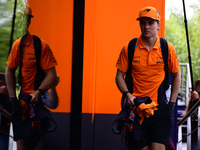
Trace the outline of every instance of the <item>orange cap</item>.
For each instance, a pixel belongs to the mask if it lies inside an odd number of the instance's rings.
[[[34,17],[32,14],[32,10],[30,6],[28,5],[26,5],[25,8],[24,13],[30,15],[32,17],[30,18]]]
[[[139,13],[139,17],[135,20],[139,20],[144,17],[152,18],[152,19],[160,21],[160,14],[154,7],[148,6],[143,8],[142,8]]]

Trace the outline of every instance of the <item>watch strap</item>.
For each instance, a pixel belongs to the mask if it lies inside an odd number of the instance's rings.
[[[173,102],[169,101],[168,105],[169,103],[172,107],[173,109],[175,106],[175,102]]]
[[[41,95],[44,95],[45,93],[46,92],[42,89],[38,89],[36,90],[40,91]]]
[[[17,101],[17,97],[10,97],[10,101],[11,103],[15,101],[16,99]]]
[[[131,93],[129,91],[125,91],[123,94],[123,97],[126,98],[127,93]]]

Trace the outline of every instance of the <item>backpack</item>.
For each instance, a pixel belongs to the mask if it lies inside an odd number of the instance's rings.
[[[131,94],[133,93],[133,79],[131,75],[132,63],[133,58],[135,50],[135,46],[137,39],[138,38],[136,38],[132,39],[129,43],[128,48],[128,52],[129,66],[128,70],[127,70],[125,79],[128,89]],[[162,52],[162,56],[164,60],[165,77],[164,82],[164,90],[166,91],[169,87],[169,78],[168,61],[168,44],[166,40],[167,39],[165,39],[161,37],[160,38],[161,48]]]
[[[42,49],[41,42],[40,38],[38,36],[34,35],[31,36],[33,36],[34,46],[36,61],[37,67],[37,71],[35,76],[34,87],[35,92],[39,87],[41,83],[45,76],[45,74],[40,65],[41,49]],[[21,81],[21,75],[22,77],[21,72],[22,56],[22,50],[23,44],[27,36],[25,35],[21,38],[20,45],[20,64],[19,71],[18,80],[19,86]]]

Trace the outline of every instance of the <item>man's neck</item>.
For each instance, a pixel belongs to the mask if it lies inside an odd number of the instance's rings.
[[[20,41],[23,43],[23,45],[26,40],[28,36],[29,32],[24,35],[25,37],[24,36],[23,41]]]
[[[156,42],[157,38],[157,36],[153,37],[147,38],[143,36],[141,36],[143,42],[147,49],[150,51],[153,47]]]

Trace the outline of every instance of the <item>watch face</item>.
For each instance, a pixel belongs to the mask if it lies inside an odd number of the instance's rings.
[[[169,102],[169,103],[174,109],[175,105],[175,102]]]

